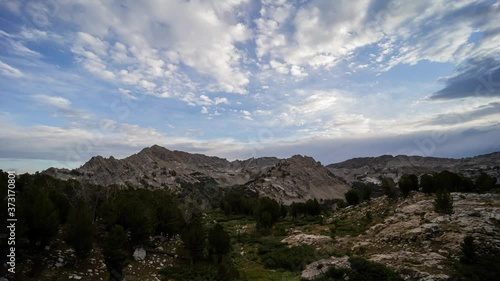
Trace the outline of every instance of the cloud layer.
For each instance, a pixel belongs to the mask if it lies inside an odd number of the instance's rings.
[[[500,3],[493,1],[419,1],[409,2],[377,0],[337,1],[233,0],[229,1],[175,0],[117,1],[7,1],[0,1],[0,15],[6,24],[0,29],[0,92],[5,103],[0,104],[2,123],[0,159],[42,159],[46,161],[63,161],[80,146],[79,160],[73,157],[72,165],[80,164],[93,154],[112,154],[122,156],[154,143],[169,147],[230,157],[244,157],[282,151],[283,156],[306,152],[324,157],[311,147],[343,147],[343,141],[364,144],[369,148],[352,147],[344,151],[346,158],[361,151],[371,154],[381,151],[368,144],[373,140],[393,153],[405,145],[415,146],[413,139],[424,132],[469,132],[477,135],[473,139],[492,149],[490,134],[498,130],[500,94]],[[455,154],[449,148],[433,152],[437,155],[465,155],[469,144],[457,137]],[[343,160],[333,155],[321,161]],[[111,126],[101,131],[103,123]],[[96,134],[101,141],[94,144]]]

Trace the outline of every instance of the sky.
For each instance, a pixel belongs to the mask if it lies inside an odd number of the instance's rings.
[[[95,155],[123,158],[154,144],[171,149],[222,157],[231,160],[265,156],[288,157],[299,154],[311,156],[325,165],[355,157],[399,154],[459,158],[500,151],[500,1],[455,1],[323,0],[311,1],[261,0],[205,0],[144,0],[140,1],[70,0],[27,1],[0,0],[0,169],[33,172],[51,167],[77,168]]]

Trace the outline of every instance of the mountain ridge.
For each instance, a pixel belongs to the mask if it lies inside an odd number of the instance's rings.
[[[396,180],[403,174],[415,174],[419,176],[423,174],[431,173],[447,170],[452,172],[461,173],[468,177],[473,178],[478,176],[483,172],[500,180],[500,151],[471,157],[461,158],[445,158],[416,156],[398,155],[394,156],[390,155],[384,155],[376,157],[362,157],[349,159],[342,162],[330,164],[326,166],[331,172],[343,178],[350,183],[356,181],[373,182],[377,183],[379,177],[390,177]]]
[[[230,161],[219,157],[168,149],[157,145],[153,145],[122,159],[111,157],[95,156],[78,168],[73,170],[50,168],[42,172],[61,179],[74,179],[86,184],[108,186],[112,185],[149,188],[149,189],[162,188],[180,192],[200,192],[204,198],[213,198],[212,190],[204,187],[226,187],[240,185],[258,193],[286,203],[311,199],[343,199],[344,195],[354,181],[379,183],[381,177],[391,177],[397,181],[403,173],[420,175],[445,170],[461,173],[469,177],[476,177],[483,172],[500,179],[500,152],[492,153],[459,159],[398,155],[384,155],[376,157],[360,157],[324,166],[310,156],[295,155],[289,158],[264,157]]]

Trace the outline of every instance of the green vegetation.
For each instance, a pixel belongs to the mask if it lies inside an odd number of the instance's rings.
[[[473,239],[469,236],[467,236],[462,243],[462,251],[463,255],[461,259],[454,264],[455,269],[455,273],[451,276],[450,280],[463,281],[479,281],[500,280],[500,267],[498,266],[500,263],[500,251],[494,248],[482,249],[479,251],[478,246],[474,244]]]
[[[203,260],[203,252],[205,248],[206,244],[205,236],[206,234],[203,224],[201,214],[193,214],[193,216],[182,233],[181,238],[185,246],[189,252],[189,258],[192,264],[199,261]]]
[[[318,278],[314,279],[316,281],[338,281],[342,280],[359,281],[400,281],[404,280],[391,270],[382,264],[369,261],[361,257],[350,257],[348,261],[350,262],[351,269],[341,269],[331,268],[324,274]]]
[[[277,244],[272,246],[266,245],[259,248],[259,254],[261,255],[261,259],[265,267],[272,269],[282,269],[294,272],[303,270],[307,264],[312,262],[316,260],[316,254],[315,250],[312,246],[308,245],[303,245],[291,247],[287,247],[282,244]]]
[[[290,213],[294,218],[302,216],[317,216],[321,214],[321,208],[322,210],[320,203],[315,199],[310,199],[305,202],[306,203],[300,202],[295,202],[290,205]]]
[[[474,237],[470,236],[466,236],[461,244],[461,248],[463,256],[462,256],[460,260],[464,263],[469,264],[473,263],[476,257],[476,247],[474,241]]]
[[[433,179],[432,175],[425,174],[421,176],[420,181],[420,187],[421,191],[427,194],[430,194],[434,192],[435,190]]]
[[[434,203],[434,208],[437,213],[448,214],[452,214],[453,212],[453,199],[448,191],[444,190],[440,190],[436,193]]]
[[[412,175],[405,174],[403,175],[402,175],[398,182],[398,185],[401,192],[404,197],[406,197],[409,195],[410,191],[418,191],[419,187],[418,177],[416,175],[410,174]]]
[[[271,198],[264,197],[259,199],[257,207],[254,211],[256,222],[257,229],[267,232],[281,217],[281,209],[279,203]]]
[[[19,281],[30,277],[40,281],[49,264],[42,254],[44,246],[62,245],[73,248],[80,264],[85,263],[93,248],[103,253],[105,263],[111,279],[120,280],[124,278],[125,269],[128,263],[135,263],[130,257],[136,245],[149,249],[157,242],[152,242],[151,237],[159,235],[170,238],[180,239],[173,266],[160,271],[167,280],[300,280],[300,272],[306,264],[331,255],[339,256],[355,254],[363,255],[373,249],[359,248],[351,251],[351,245],[338,246],[346,240],[338,237],[357,236],[376,224],[382,222],[396,203],[391,200],[382,212],[367,201],[359,207],[338,211],[331,216],[321,216],[332,213],[332,205],[340,206],[345,201],[337,200],[319,200],[312,199],[287,206],[269,198],[258,198],[256,194],[239,187],[223,190],[224,196],[217,204],[221,209],[201,210],[196,202],[164,190],[152,190],[117,187],[83,186],[72,180],[66,181],[54,179],[46,175],[18,175],[16,182],[19,227],[17,241],[19,260],[28,259],[32,262],[19,266],[25,275],[20,275]],[[442,172],[431,175],[423,175],[418,186],[415,175],[404,175],[398,183],[401,194],[420,188],[423,192],[436,193],[435,206],[437,211],[444,213],[453,213],[453,201],[449,191],[464,190],[485,192],[495,188],[494,179],[483,173],[475,182],[449,172]],[[462,246],[463,255],[456,267],[456,280],[494,280],[499,274],[492,269],[499,259],[490,252],[482,250],[472,237],[464,239]],[[352,280],[401,280],[386,268],[356,257],[350,257],[351,270],[332,269],[318,280],[343,280],[347,276]],[[280,242],[293,229],[306,233],[330,235],[336,242],[319,250],[307,245],[288,247]],[[373,185],[356,182],[346,196],[348,204],[357,204],[370,200]],[[381,183],[389,198],[396,198],[398,193],[395,182],[386,177]],[[6,189],[4,180],[0,191],[5,204]],[[78,265],[66,264],[62,270],[69,270]],[[0,178],[7,179],[6,173],[0,172]]]
[[[66,226],[65,242],[74,248],[76,256],[80,259],[85,259],[90,253],[93,247],[94,237],[93,215],[91,211],[88,207],[83,201],[79,201],[75,207],[70,210],[68,217],[68,222]]]
[[[387,178],[382,178],[381,182],[381,186],[384,191],[384,195],[385,195],[390,198],[393,199],[397,198],[398,195],[395,182],[394,181],[392,178],[389,178],[385,177]]]
[[[254,208],[258,200],[258,196],[254,193],[244,189],[240,187],[233,187],[227,192],[221,202],[221,208],[226,215],[232,214],[251,215],[253,214]]]
[[[359,204],[359,196],[357,191],[353,189],[350,189],[349,191],[345,193],[345,197],[348,204],[351,205],[355,205]]]
[[[124,246],[127,240],[127,236],[125,231],[121,225],[115,225],[108,234],[106,238],[106,242],[103,251],[106,266],[107,270],[110,274],[110,280],[123,280],[124,278],[123,270],[127,264],[127,253],[124,249]]]
[[[208,239],[209,251],[210,255],[214,255],[217,259],[219,264],[221,261],[223,256],[229,253],[230,249],[230,235],[226,232],[221,224],[217,223],[208,233]]]
[[[59,213],[54,203],[50,199],[47,193],[35,186],[30,186],[23,195],[19,205],[19,215],[22,229],[30,243],[30,247],[40,249],[48,245],[52,239],[57,233],[59,226]]]
[[[358,191],[358,193],[360,201],[368,201],[371,199],[372,191],[378,186],[372,183],[355,182],[352,184],[352,188]]]

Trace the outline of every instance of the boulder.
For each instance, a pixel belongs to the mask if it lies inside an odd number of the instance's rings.
[[[322,235],[312,235],[300,233],[298,234],[292,235],[285,238],[281,241],[281,243],[290,244],[288,245],[296,246],[302,244],[317,246],[332,241],[331,237]]]
[[[141,248],[138,248],[134,250],[133,256],[136,261],[144,261],[146,256],[146,252],[145,249]]]
[[[306,268],[301,272],[301,277],[308,280],[313,280],[317,276],[324,273],[333,267],[334,268],[350,269],[350,264],[347,256],[343,257],[332,257],[316,261],[306,266]]]

